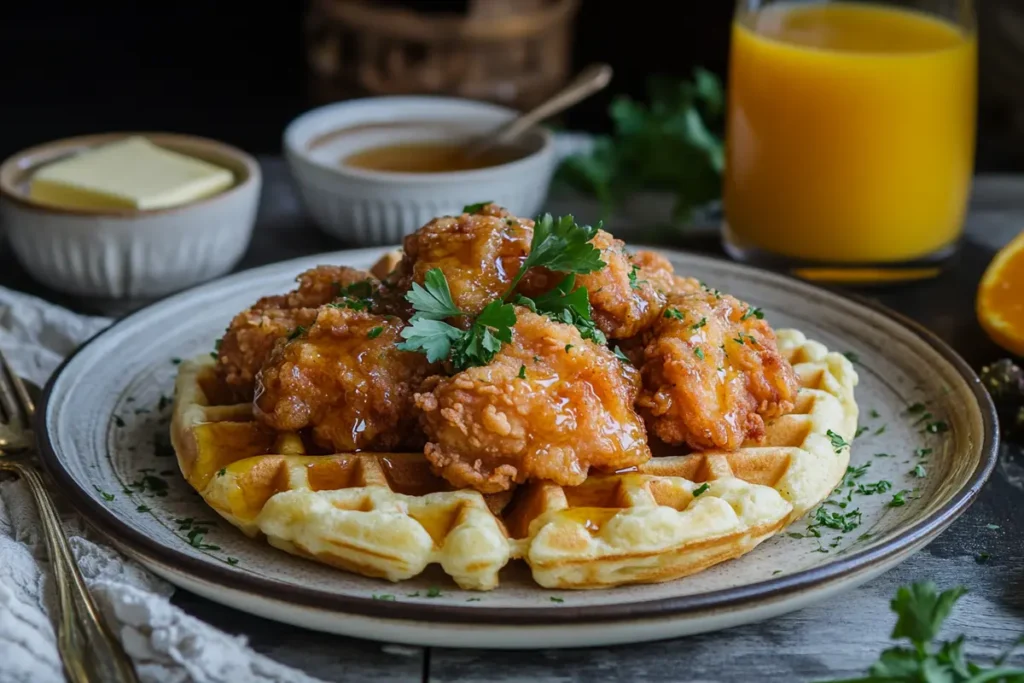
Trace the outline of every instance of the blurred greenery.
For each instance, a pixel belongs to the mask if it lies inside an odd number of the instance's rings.
[[[558,168],[555,180],[600,200],[605,220],[631,194],[639,190],[658,190],[673,193],[675,198],[672,219],[678,224],[689,222],[696,208],[720,197],[724,159],[722,136],[724,108],[724,90],[717,76],[701,68],[696,68],[692,79],[684,80],[654,77],[648,82],[646,103],[624,96],[614,98],[608,112],[613,124],[613,134],[596,138],[592,151],[567,157]]]

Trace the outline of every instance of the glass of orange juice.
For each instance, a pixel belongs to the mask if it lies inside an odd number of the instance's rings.
[[[977,41],[972,0],[923,0],[903,2],[854,2],[739,0],[733,27],[729,70],[723,239],[728,253],[739,260],[788,270],[805,278],[842,282],[906,280],[937,274],[943,261],[955,251],[962,232],[973,172],[976,133]]]

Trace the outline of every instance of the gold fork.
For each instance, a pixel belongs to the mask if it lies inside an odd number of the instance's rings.
[[[5,357],[0,351],[0,469],[15,473],[29,486],[38,509],[59,596],[58,646],[68,678],[74,683],[138,683],[133,666],[119,643],[101,619],[75,562],[68,539],[64,532],[57,510],[38,470],[29,460],[35,444],[30,431],[34,412],[34,406],[24,383],[11,369]]]

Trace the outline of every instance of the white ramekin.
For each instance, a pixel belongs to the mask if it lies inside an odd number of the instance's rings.
[[[20,262],[36,280],[56,290],[79,296],[118,299],[144,299],[160,297],[226,273],[240,260],[250,241],[260,195],[261,173],[256,159],[236,148],[206,138],[166,133],[115,133],[63,139],[19,152],[0,165],[0,224]],[[221,193],[181,206],[158,210],[91,211],[44,206],[28,198],[28,183],[34,167],[93,146],[102,144],[130,135],[141,135],[163,147],[201,158],[229,169],[236,175],[235,185]]]
[[[425,141],[453,141],[484,133],[513,118],[517,112],[506,107],[464,99],[429,96],[389,96],[346,101],[317,108],[298,117],[286,128],[282,146],[307,212],[322,230],[351,245],[392,245],[437,216],[458,214],[465,205],[483,201],[494,201],[518,215],[533,217],[542,209],[557,162],[552,135],[540,127],[528,133],[519,142],[528,153],[509,163],[476,170],[440,173],[400,173],[371,171],[343,166],[342,159],[353,152],[389,143]],[[390,129],[371,128],[371,124],[390,124]]]

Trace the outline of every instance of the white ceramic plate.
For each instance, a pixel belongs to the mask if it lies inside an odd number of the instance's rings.
[[[853,354],[861,381],[856,391],[865,430],[852,447],[852,466],[866,467],[857,484],[892,483],[885,493],[854,493],[843,512],[860,509],[860,525],[846,533],[825,528],[820,537],[800,536],[807,524],[802,520],[747,555],[687,578],[662,584],[580,592],[550,591],[535,586],[524,566],[507,566],[498,589],[484,594],[459,590],[439,570],[400,584],[353,575],[282,553],[218,520],[180,476],[166,439],[176,359],[209,351],[234,314],[263,295],[288,291],[299,272],[322,262],[368,268],[384,250],[374,249],[326,254],[247,271],[166,299],[129,317],[97,336],[66,362],[48,386],[38,424],[44,460],[66,497],[127,553],[172,582],[223,604],[284,622],[347,635],[412,644],[516,648],[590,646],[657,639],[719,629],[775,616],[848,589],[889,569],[932,540],[971,504],[995,464],[995,410],[976,377],[958,356],[930,333],[887,313],[788,278],[723,261],[666,251],[677,270],[762,307],[774,327],[795,327],[832,348]],[[893,506],[894,494],[902,491],[905,505]],[[907,409],[917,403],[927,404],[918,413]]]

